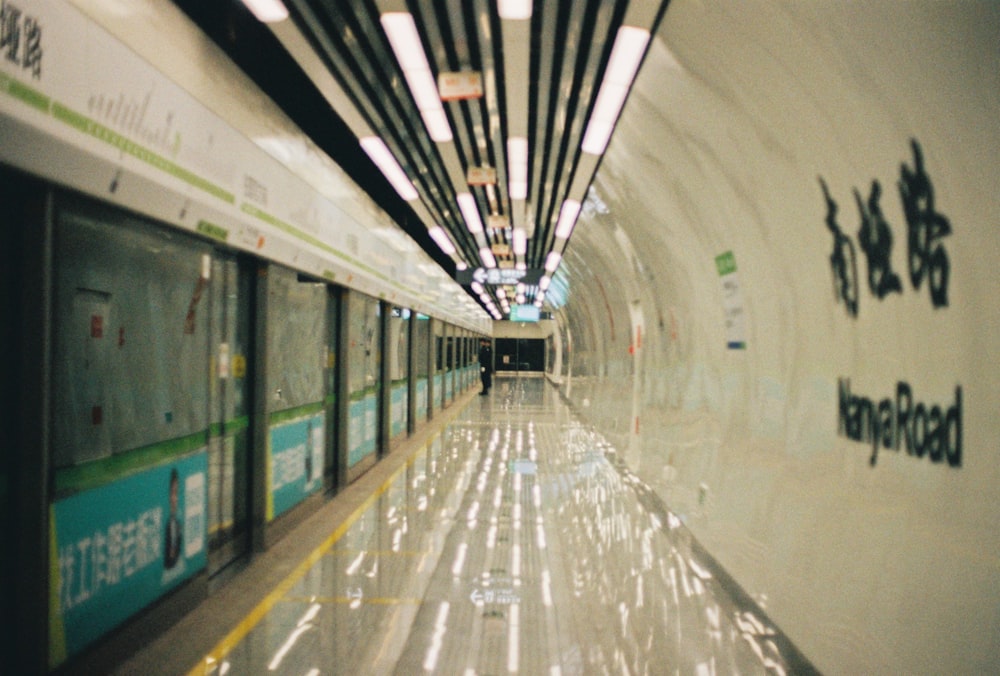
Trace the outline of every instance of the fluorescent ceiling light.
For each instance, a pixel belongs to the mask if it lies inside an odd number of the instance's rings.
[[[442,106],[437,86],[431,71],[412,15],[405,12],[388,12],[381,15],[380,20],[398,62],[402,69],[410,91],[413,96],[431,138],[437,142],[452,141],[452,133]]]
[[[523,262],[518,262],[515,267],[518,270],[527,270],[527,265],[526,263],[522,261]]]
[[[558,267],[561,261],[561,254],[555,250],[548,253],[544,267],[548,273],[553,273]]]
[[[470,286],[473,292],[477,294],[484,294],[484,288],[481,283],[477,281],[473,281]]]
[[[523,228],[515,228],[513,231],[513,251],[515,255],[522,256],[526,254],[527,241],[526,232]]]
[[[483,232],[484,228],[474,197],[469,193],[458,193],[457,199],[460,209],[466,223],[469,232],[475,235]]]
[[[509,170],[509,194],[511,199],[520,200],[526,199],[528,187],[527,177],[528,169],[528,140],[524,137],[510,137],[507,142],[507,146]]]
[[[555,233],[555,237],[564,240],[568,239],[573,230],[577,220],[581,206],[580,202],[573,200],[565,200],[562,206]]]
[[[600,155],[604,152],[644,53],[650,36],[647,30],[630,26],[622,26],[618,31],[602,84],[580,149],[590,154]]]
[[[280,0],[243,0],[244,4],[254,15],[261,23],[273,23],[285,20],[289,15],[288,10]]]
[[[459,270],[465,270],[469,268],[467,264],[463,259],[456,264],[456,269]]]
[[[389,181],[400,196],[407,201],[412,201],[418,197],[417,190],[382,139],[376,136],[368,136],[360,139],[360,143],[365,152],[379,168],[383,174]]]
[[[532,0],[498,0],[497,5],[499,15],[501,19],[516,20],[521,20],[530,19],[532,14]]]
[[[543,291],[547,290],[551,283],[551,277],[547,275],[542,276],[538,284],[539,289]]]
[[[431,237],[446,255],[450,256],[455,253],[456,249],[454,245],[443,228],[440,226],[433,226],[428,232]]]
[[[506,299],[506,292],[502,287],[497,289],[496,294],[497,298],[503,301]]]
[[[479,251],[481,261],[486,268],[495,268],[497,265],[496,260],[490,248],[488,247],[482,247]]]

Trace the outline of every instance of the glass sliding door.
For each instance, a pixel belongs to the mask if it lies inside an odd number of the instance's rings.
[[[217,253],[213,259],[210,296],[212,317],[211,340],[213,367],[210,371],[211,375],[208,476],[208,504],[209,572],[214,573],[245,552],[248,544],[250,432],[251,392],[251,331],[252,284],[255,267],[232,256]]]
[[[433,344],[431,332],[431,321],[429,317],[418,313],[414,318],[414,338],[412,348],[415,352],[416,404],[416,416],[419,421],[426,421],[428,416],[429,379],[432,372],[432,351]]]
[[[389,377],[391,390],[390,401],[390,436],[394,438],[406,434],[407,428],[409,365],[409,324],[412,316],[408,308],[393,307],[390,312],[389,325],[389,352],[387,359],[389,366]]]
[[[268,271],[267,368],[268,455],[267,466],[266,514],[268,522],[291,509],[322,488],[327,452],[325,399],[328,357],[327,320],[328,289],[325,283],[301,276],[293,270],[274,265]]]
[[[346,318],[348,322],[347,369],[349,405],[348,454],[348,468],[352,468],[369,458],[374,459],[377,448],[377,438],[379,426],[378,414],[381,383],[381,359],[380,346],[381,306],[379,300],[350,290],[347,294],[347,309]]]

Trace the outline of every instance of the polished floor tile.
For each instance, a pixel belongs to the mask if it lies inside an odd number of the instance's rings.
[[[270,609],[212,669],[220,674],[409,674],[427,672],[451,674],[657,674],[784,673],[787,669],[768,624],[736,604],[698,554],[681,522],[653,498],[600,436],[577,421],[552,387],[541,378],[499,378],[489,397],[476,397],[433,441],[421,449],[357,519],[275,600]]]

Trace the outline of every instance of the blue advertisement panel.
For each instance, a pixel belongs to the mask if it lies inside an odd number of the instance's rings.
[[[426,376],[418,380],[416,387],[416,413],[418,420],[424,420],[427,416],[427,400],[428,382]]]
[[[268,521],[293,507],[321,487],[323,482],[325,413],[321,412],[270,427],[270,479],[268,513]]]
[[[196,453],[57,501],[52,508],[51,536],[53,551],[50,598],[51,612],[50,662],[53,666],[76,654],[122,622],[206,566],[207,450],[201,449]]]
[[[406,426],[406,415],[408,400],[407,384],[405,382],[394,385],[391,391],[391,402],[390,406],[391,414],[391,436],[394,437],[405,432]]]
[[[352,466],[376,450],[376,413],[377,407],[376,396],[373,392],[359,400],[351,401],[349,409],[348,452],[348,467]]]

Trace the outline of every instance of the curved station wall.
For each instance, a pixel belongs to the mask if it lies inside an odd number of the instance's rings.
[[[579,411],[612,439],[629,464],[819,669],[829,673],[978,673],[993,670],[1000,659],[1000,474],[998,470],[1000,315],[1000,206],[1000,5],[990,2],[671,2],[630,96],[554,285],[566,303],[557,310],[561,389]]]

